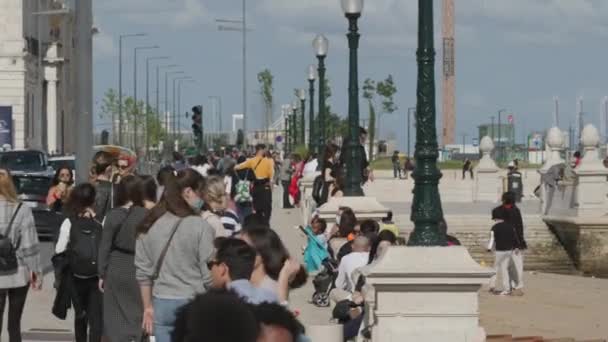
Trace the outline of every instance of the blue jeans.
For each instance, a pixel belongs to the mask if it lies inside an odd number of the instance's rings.
[[[253,210],[252,203],[249,203],[244,205],[237,203],[236,202],[237,212],[238,216],[241,224],[244,224],[245,218],[253,213]]]
[[[171,333],[173,330],[177,310],[189,302],[189,299],[165,299],[153,297],[154,319],[154,331],[155,341],[160,342],[171,342]]]

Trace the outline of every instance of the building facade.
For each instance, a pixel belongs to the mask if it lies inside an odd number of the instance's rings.
[[[63,134],[77,128],[69,125],[74,122],[74,101],[70,94],[74,94],[75,76],[71,63],[74,52],[73,44],[74,24],[73,2],[68,0],[1,0],[0,5],[0,127],[0,144],[4,146],[8,144],[14,149],[38,149],[53,153],[74,153],[73,134]]]

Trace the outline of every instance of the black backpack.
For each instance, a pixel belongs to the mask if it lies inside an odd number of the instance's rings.
[[[91,278],[98,275],[98,267],[97,262],[99,245],[101,240],[102,228],[101,224],[96,220],[92,218],[77,217],[70,219],[71,225],[68,250],[69,262],[72,273],[79,278]]]
[[[7,229],[5,235],[0,234],[0,275],[9,275],[17,273],[18,269],[18,261],[16,251],[18,247],[14,245],[10,237],[14,221],[23,203],[19,203],[15,211],[12,216]]]
[[[319,175],[314,179],[313,183],[312,192],[312,197],[317,204],[317,205],[321,205],[324,182],[323,175]]]

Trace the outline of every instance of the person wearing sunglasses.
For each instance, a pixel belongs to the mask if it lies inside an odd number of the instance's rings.
[[[48,192],[46,202],[49,207],[55,212],[61,212],[63,208],[63,205],[67,199],[70,192],[72,188],[74,183],[73,174],[70,168],[63,166],[58,168],[53,179],[52,185]]]
[[[219,289],[225,289],[234,291],[246,301],[252,304],[259,304],[264,302],[277,303],[278,299],[277,295],[273,292],[263,288],[255,287],[249,280],[253,272],[256,258],[256,253],[254,249],[245,242],[239,239],[233,238],[220,238],[215,239],[214,245],[216,249],[215,256],[207,262],[207,266],[211,274],[213,287]]]
[[[134,170],[135,165],[135,161],[132,158],[128,157],[121,157],[117,162],[117,173],[115,176],[115,184],[119,183],[121,179],[122,179],[129,175],[132,175]]]

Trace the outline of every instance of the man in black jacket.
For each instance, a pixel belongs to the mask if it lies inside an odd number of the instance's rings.
[[[365,149],[364,145],[367,139],[368,132],[362,127],[360,127],[359,132],[359,146],[361,158],[361,183],[364,184],[369,180],[374,181],[373,173],[369,166],[370,166]],[[340,155],[340,166],[344,169],[346,166],[346,157],[348,153],[349,144],[350,140],[348,136],[343,139]]]

